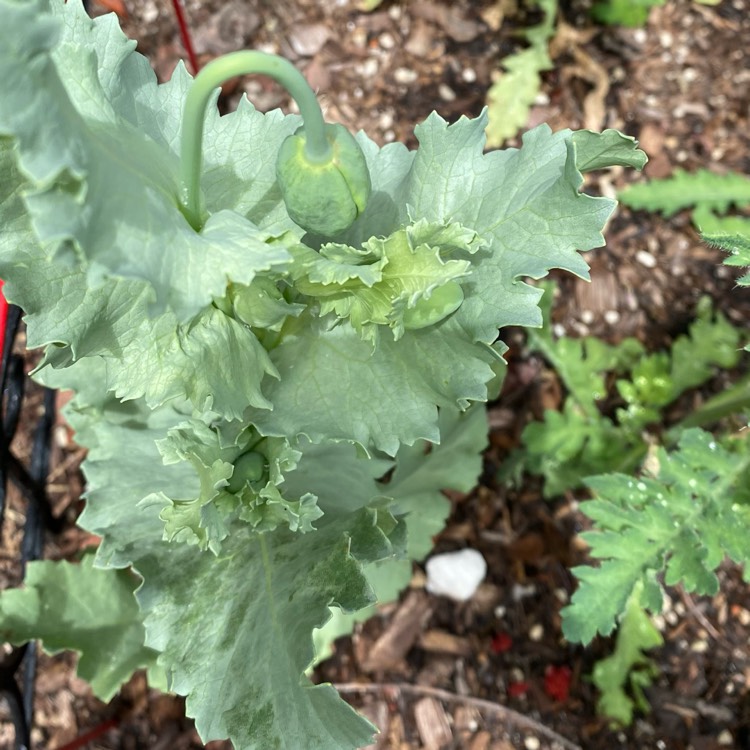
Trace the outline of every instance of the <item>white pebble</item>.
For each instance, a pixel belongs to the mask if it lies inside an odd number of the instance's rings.
[[[733,736],[730,731],[725,729],[718,735],[717,740],[717,744],[724,746],[732,746],[734,742]]]
[[[648,268],[654,268],[657,264],[656,260],[652,254],[644,250],[639,250],[636,254],[636,260],[642,265]]]
[[[542,625],[537,623],[531,627],[528,633],[529,639],[534,642],[540,642],[544,635],[544,629]]]
[[[393,36],[387,33],[382,33],[378,38],[379,45],[383,49],[389,50],[395,48],[396,42]]]
[[[540,740],[538,738],[531,736],[524,738],[524,747],[528,750],[538,750],[541,746]]]
[[[456,94],[447,84],[441,83],[438,88],[438,92],[441,98],[445,101],[452,101],[456,99]]]
[[[427,579],[426,586],[427,591],[435,595],[442,595],[457,601],[466,601],[471,598],[486,575],[487,565],[483,557],[478,551],[468,548],[455,552],[436,555],[428,560],[426,566]]]
[[[141,11],[141,17],[142,21],[146,24],[150,24],[156,21],[159,16],[159,11],[154,3],[149,2]]]
[[[360,66],[359,71],[362,76],[366,78],[372,77],[376,75],[378,71],[378,61],[374,58],[370,57]]]
[[[605,322],[609,325],[614,325],[619,322],[620,318],[620,313],[616,310],[607,310],[604,312],[604,316]]]
[[[394,71],[394,78],[397,83],[405,85],[412,83],[417,80],[418,76],[416,71],[406,68],[401,67]]]
[[[511,592],[512,597],[515,602],[519,602],[528,597],[533,596],[536,592],[536,588],[533,584],[525,585],[517,583],[513,585]]]

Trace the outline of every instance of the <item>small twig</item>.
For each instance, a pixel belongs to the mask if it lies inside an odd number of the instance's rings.
[[[680,592],[683,601],[691,613],[713,639],[718,641],[721,640],[721,635],[717,630],[700,610],[690,595],[681,587]]]
[[[65,460],[57,464],[55,468],[50,473],[47,480],[48,484],[52,483],[64,474],[68,469],[77,464],[81,463],[87,452],[87,449],[83,448],[78,448],[67,456]]]
[[[464,696],[434,687],[394,683],[337,683],[333,685],[339,693],[381,693],[389,691],[418,696],[429,696],[448,703],[462,703],[493,714],[501,716],[507,723],[536,733],[543,736],[547,739],[558,743],[567,750],[583,750],[580,746],[568,740],[551,729],[533,719],[503,705],[487,700],[470,696]]]

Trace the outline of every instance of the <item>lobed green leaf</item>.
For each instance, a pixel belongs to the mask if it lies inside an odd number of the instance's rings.
[[[65,650],[79,651],[78,675],[90,684],[95,695],[105,702],[109,701],[130,678],[135,670],[154,667],[158,653],[144,646],[145,635],[142,619],[134,594],[139,582],[137,577],[125,571],[100,570],[93,567],[93,555],[88,554],[77,564],[64,561],[33,561],[26,568],[24,587],[0,592],[0,636],[2,640],[17,645],[33,640],[41,640],[46,651],[53,654]]]
[[[693,428],[684,432],[674,453],[659,449],[656,456],[659,471],[653,479],[614,474],[590,478],[587,482],[597,499],[581,504],[581,510],[596,523],[596,529],[584,535],[591,548],[591,556],[601,561],[598,567],[581,566],[573,570],[580,582],[571,604],[563,612],[563,631],[569,640],[588,643],[596,633],[609,634],[625,611],[627,601],[638,585],[644,586],[646,594],[644,605],[653,611],[661,610],[661,597],[653,579],[656,574],[663,574],[666,585],[682,584],[687,590],[705,594],[715,593],[718,586],[715,570],[726,555],[739,564],[750,562],[750,507],[739,500],[750,463],[750,451],[744,439],[730,450],[720,444],[707,432]]]
[[[630,186],[620,193],[618,197],[624,204],[636,209],[644,209],[661,212],[668,217],[683,209],[695,206],[718,211],[724,212],[732,205],[741,206],[750,205],[750,178],[736,173],[718,174],[704,169],[691,173],[678,169],[671,177]]]

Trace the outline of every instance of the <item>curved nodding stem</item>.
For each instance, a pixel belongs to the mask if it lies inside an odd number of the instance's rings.
[[[325,135],[325,124],[320,106],[313,91],[301,73],[288,60],[275,55],[254,51],[240,51],[222,56],[206,65],[195,78],[188,93],[183,114],[181,153],[181,171],[182,193],[180,199],[182,212],[196,231],[200,231],[203,224],[200,195],[200,176],[202,164],[202,146],[205,111],[213,91],[225,81],[239,75],[252,74],[266,75],[281,84],[296,101],[303,119],[306,133],[306,155],[312,161],[324,162],[331,158],[332,148]]]

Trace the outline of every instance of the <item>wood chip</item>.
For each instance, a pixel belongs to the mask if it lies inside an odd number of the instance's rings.
[[[414,16],[436,24],[452,39],[457,42],[468,42],[473,40],[483,32],[482,25],[466,17],[464,9],[451,5],[441,5],[429,0],[419,0],[410,5],[410,10]]]
[[[426,750],[439,750],[452,742],[453,737],[447,715],[443,706],[437,699],[426,697],[417,702],[414,708],[415,722],[422,742]]]
[[[421,635],[418,644],[421,648],[429,652],[446,654],[465,657],[470,655],[472,651],[471,645],[467,639],[458,636],[444,631],[436,630],[428,630]]]
[[[363,660],[361,666],[363,670],[368,671],[384,670],[394,668],[400,663],[417,640],[432,612],[428,596],[422,591],[412,591],[407,596],[385,632],[377,639],[372,648]]]
[[[474,736],[469,745],[467,750],[488,750],[492,738],[490,732],[483,730]]]
[[[373,704],[366,705],[359,707],[358,711],[374,724],[379,729],[379,733],[374,737],[375,741],[370,745],[366,746],[363,750],[383,750],[389,746],[392,723],[389,719],[390,715],[386,701],[380,700]]]

